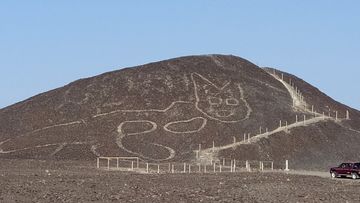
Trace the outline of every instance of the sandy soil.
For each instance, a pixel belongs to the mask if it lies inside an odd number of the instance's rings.
[[[84,162],[80,163],[72,162],[35,161],[29,160],[18,161],[10,160],[1,160],[0,171],[0,202],[360,202],[360,197],[358,193],[360,186],[360,180],[342,179],[333,180],[327,176],[323,177],[277,172],[268,172],[264,173],[252,172],[213,174],[169,174],[153,175],[98,170],[94,168],[94,162]],[[317,172],[309,174],[317,175]]]

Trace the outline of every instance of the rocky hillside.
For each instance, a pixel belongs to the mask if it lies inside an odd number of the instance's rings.
[[[146,160],[161,162],[176,161],[209,161],[225,157],[243,160],[273,160],[279,163],[286,159],[291,160],[292,166],[299,168],[321,168],[346,160],[357,160],[360,154],[358,147],[360,143],[360,112],[337,102],[304,81],[292,75],[269,68],[261,68],[244,59],[234,56],[208,55],[183,57],[120,70],[76,81],[65,86],[33,97],[21,102],[0,110],[0,157],[7,158],[68,159],[92,159],[98,156],[136,156]]]

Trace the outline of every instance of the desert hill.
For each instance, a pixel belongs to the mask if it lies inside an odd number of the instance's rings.
[[[178,161],[207,161],[224,157],[245,160],[273,160],[279,163],[288,158],[295,168],[321,168],[345,160],[357,160],[360,154],[358,147],[360,143],[360,112],[337,102],[306,82],[290,74],[270,68],[261,68],[246,60],[235,56],[214,55],[182,57],[115,71],[89,78],[79,80],[57,89],[41,94],[0,110],[0,158],[73,159],[92,159],[98,156],[137,156],[143,159],[159,162]]]

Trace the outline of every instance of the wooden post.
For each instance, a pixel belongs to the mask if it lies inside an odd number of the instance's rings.
[[[199,163],[198,166],[198,171],[200,174],[201,170],[201,163]]]
[[[215,149],[215,142],[213,140],[213,145],[212,150],[214,153]]]
[[[350,119],[350,115],[348,110],[346,110],[346,119],[349,120]]]
[[[273,172],[274,169],[274,165],[272,161],[271,163],[271,169]]]
[[[172,170],[171,168],[173,174],[174,172],[175,174],[174,165],[175,164],[172,164]]]
[[[204,173],[207,173],[207,166],[208,165],[204,164]]]
[[[312,104],[312,106],[311,109],[312,107],[311,112],[314,113],[314,106]]]
[[[168,166],[170,167],[168,167],[168,171],[171,172],[171,164],[170,162]]]
[[[259,164],[260,166],[259,168],[261,171],[262,167],[262,162],[260,160]]]
[[[131,169],[133,172],[134,168],[134,162],[132,160],[131,165]]]
[[[236,138],[237,137],[233,136],[233,143],[236,143]]]
[[[281,80],[284,80],[284,74],[282,72],[281,76]]]
[[[244,133],[244,142],[246,142],[246,133]]]
[[[335,118],[337,122],[338,118],[338,111],[336,111],[336,118]]]
[[[216,173],[216,165],[215,161],[213,165],[214,173]]]
[[[280,119],[279,124],[280,129],[282,126],[282,121]]]
[[[119,158],[117,158],[117,170],[119,167]]]
[[[139,158],[136,158],[137,162],[137,169],[139,169]]]
[[[262,133],[262,127],[260,125],[259,132],[261,135]]]
[[[184,163],[184,168],[183,173],[186,173],[186,163]]]
[[[236,172],[236,160],[234,159],[233,163],[234,167],[233,171]]]
[[[146,163],[146,173],[149,173],[149,165],[150,164]]]
[[[157,172],[159,175],[160,171],[160,165],[158,163],[157,168]]]
[[[288,122],[286,120],[286,124],[285,125],[287,129],[288,126]]]
[[[99,164],[100,161],[98,156],[97,161],[97,168],[100,168],[100,162]]]
[[[223,166],[225,166],[225,158],[223,158]]]
[[[287,159],[285,163],[286,165],[285,171],[289,171],[289,164]]]
[[[220,174],[222,171],[222,166],[223,165],[219,164],[219,168]]]
[[[107,159],[107,165],[108,163],[107,167],[109,171],[110,169],[110,158]]]
[[[199,151],[196,151],[196,156],[198,160],[199,158]]]
[[[305,125],[306,117],[306,115],[303,116],[304,118],[303,124]]]
[[[190,164],[188,165],[189,175],[191,172],[191,165]]]
[[[230,166],[230,172],[233,172],[233,161],[231,159]]]

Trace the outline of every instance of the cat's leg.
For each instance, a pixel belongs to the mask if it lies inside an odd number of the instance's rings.
[[[116,142],[119,147],[129,153],[144,159],[158,161],[162,161],[171,159],[175,157],[175,152],[172,148],[156,143],[152,140],[155,136],[158,127],[156,123],[152,121],[148,120],[134,120],[130,121],[124,121],[118,125]]]

